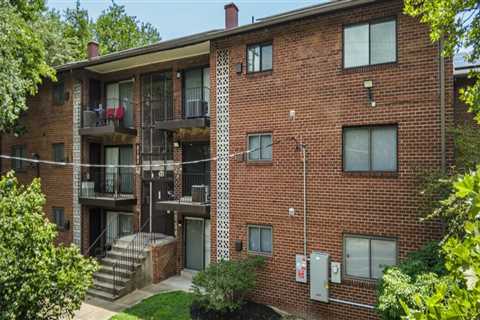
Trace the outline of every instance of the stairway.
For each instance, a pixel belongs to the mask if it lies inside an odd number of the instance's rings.
[[[137,272],[139,272],[149,250],[132,250],[131,247],[127,250],[127,248],[130,243],[129,239],[119,239],[112,245],[112,249],[108,251],[105,257],[99,260],[100,265],[100,269],[94,273],[94,282],[92,287],[88,290],[87,295],[91,297],[103,299],[104,300],[113,301],[131,292],[136,289],[135,277]],[[127,262],[127,253],[131,256],[133,252],[133,256],[138,257],[133,261],[133,265]],[[116,279],[114,287],[114,278]]]

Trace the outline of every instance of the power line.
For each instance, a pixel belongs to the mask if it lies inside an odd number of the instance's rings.
[[[153,167],[162,167],[179,166],[195,164],[215,161],[219,158],[217,156],[205,159],[196,160],[183,162],[166,162],[160,163],[142,164],[138,165],[134,164],[130,165],[110,164],[97,164],[83,163],[65,162],[61,162],[22,157],[18,157],[7,155],[0,154],[0,158],[28,162],[38,164],[42,164],[59,166],[70,167],[102,168],[134,168],[132,169],[140,168],[149,169]],[[242,155],[247,155],[251,153],[262,149],[262,147],[256,148],[244,151],[233,153],[228,156],[228,158],[233,158]],[[287,139],[281,139],[263,147],[264,149],[280,143]]]

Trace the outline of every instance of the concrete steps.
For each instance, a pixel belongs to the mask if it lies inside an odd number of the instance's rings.
[[[132,250],[128,248],[129,241],[119,241],[115,243],[105,257],[100,260],[100,269],[94,275],[94,283],[87,293],[89,296],[109,301],[113,301],[127,294],[135,289],[134,279],[136,271],[141,268],[142,264],[146,257],[148,250]],[[133,253],[134,259],[131,258]]]

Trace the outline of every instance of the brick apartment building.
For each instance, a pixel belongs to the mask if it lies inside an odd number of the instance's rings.
[[[1,161],[4,172],[13,165],[23,182],[39,174],[47,199],[45,213],[60,226],[59,241],[77,243],[86,255],[109,250],[108,245],[128,235],[153,232],[175,237],[174,246],[168,247],[176,259],[153,282],[176,271],[205,269],[209,262],[257,254],[265,256],[268,264],[260,273],[253,299],[305,316],[323,319],[374,319],[375,288],[384,266],[393,265],[427,241],[442,236],[438,222],[420,222],[418,176],[426,170],[442,170],[453,160],[453,145],[445,130],[466,117],[464,106],[455,107],[453,62],[439,56],[439,45],[430,43],[428,27],[402,13],[402,0],[338,0],[262,19],[249,25],[238,26],[238,8],[233,4],[225,5],[225,28],[99,57],[96,43],[89,44],[89,59],[58,67],[59,83],[45,83],[29,102],[30,110],[21,120],[28,132],[19,138],[3,136],[2,152],[18,156],[72,162],[77,166],[33,166],[20,161]],[[96,278],[96,289],[108,288],[109,278]],[[463,72],[457,71],[455,89],[465,84]],[[79,167],[80,163],[96,164],[107,167]],[[214,157],[212,161],[194,162]]]

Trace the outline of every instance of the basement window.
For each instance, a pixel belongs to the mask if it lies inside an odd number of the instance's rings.
[[[388,20],[375,23],[368,23],[346,26],[343,31],[343,60],[344,68],[349,68],[387,63],[396,62],[397,56],[396,24],[396,20]]]
[[[382,277],[383,271],[386,267],[396,265],[397,263],[397,244],[396,240],[392,239],[363,236],[353,236],[349,235],[344,237],[344,271],[346,276],[370,279],[378,279]]]

